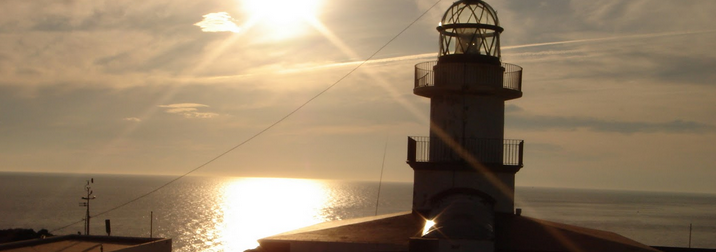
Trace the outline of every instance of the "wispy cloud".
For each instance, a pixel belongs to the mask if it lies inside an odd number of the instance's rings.
[[[241,28],[235,23],[233,18],[226,12],[219,12],[215,13],[210,13],[203,16],[205,18],[200,22],[193,24],[198,26],[205,32],[232,32],[237,33],[241,31]]]
[[[204,112],[198,112],[199,108],[209,107],[208,105],[193,103],[177,103],[179,104],[159,105],[160,108],[166,108],[165,112],[172,114],[182,115],[186,118],[199,118],[203,119],[212,118],[218,116],[218,113]]]
[[[716,126],[699,122],[679,120],[675,120],[664,122],[624,121],[585,117],[573,116],[539,116],[515,115],[513,116],[508,116],[506,125],[509,127],[534,130],[550,130],[554,129],[565,130],[570,130],[585,129],[597,132],[618,133],[628,134],[639,133],[652,133],[656,132],[677,133],[696,134],[711,133],[716,132]]]
[[[159,106],[159,107],[166,108],[188,108],[205,107],[209,107],[208,105],[193,103],[176,103],[178,104],[160,105]]]
[[[135,117],[130,117],[122,119],[125,121],[134,122],[139,122],[143,121],[139,118]]]
[[[599,42],[616,40],[637,39],[642,39],[662,37],[673,36],[679,36],[697,34],[714,33],[716,30],[705,30],[701,31],[696,31],[674,32],[655,33],[641,34],[618,36],[584,39],[561,41],[548,42],[542,43],[538,43],[519,45],[500,47],[504,50],[509,49],[516,49],[532,47],[536,47],[556,45],[560,45],[578,43],[584,43]]]
[[[689,35],[699,34],[716,33],[716,30],[704,30],[702,31],[668,32],[658,33],[650,33],[630,35],[606,37],[602,37],[586,39],[558,41],[508,46],[501,47],[502,50],[508,50],[559,45],[598,43],[608,41],[646,39],[662,37],[667,37]],[[349,62],[342,62],[325,64],[325,63],[312,65],[308,64],[298,67],[283,67],[278,73],[287,73],[302,72],[320,69],[358,65],[364,61],[351,61]],[[412,61],[437,59],[437,53],[425,53],[385,58],[377,59],[373,59],[366,62],[368,64],[375,64]],[[530,55],[534,56],[547,55],[551,55],[570,54],[582,51],[576,50],[551,50],[549,51],[526,52],[514,53],[512,55]]]

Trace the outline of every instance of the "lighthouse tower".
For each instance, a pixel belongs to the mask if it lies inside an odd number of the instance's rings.
[[[500,35],[503,29],[493,8],[481,0],[461,0],[454,3],[445,13],[438,27],[440,44],[438,61],[418,63],[415,67],[415,79],[414,94],[431,99],[430,126],[430,135],[426,137],[408,137],[408,162],[414,171],[413,212],[435,222],[434,226],[424,237],[440,239],[445,238],[477,241],[479,249],[489,251],[494,237],[494,213],[513,213],[515,174],[523,165],[522,155],[523,141],[504,139],[504,115],[505,101],[522,97],[521,84],[522,67],[501,62]]]
[[[414,171],[413,205],[411,213],[401,213],[324,223],[300,230],[261,239],[258,252],[349,251],[466,252],[529,251],[633,251],[656,252],[654,248],[639,243],[613,233],[535,219],[514,212],[515,175],[523,166],[523,141],[504,139],[504,119],[505,101],[521,97],[522,67],[501,62],[500,37],[502,31],[495,10],[482,0],[459,0],[451,5],[444,15],[438,27],[440,45],[438,61],[420,63],[415,66],[415,84],[413,92],[417,95],[429,98],[431,102],[430,136],[409,137],[407,162]]]

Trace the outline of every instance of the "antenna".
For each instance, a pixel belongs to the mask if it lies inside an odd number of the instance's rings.
[[[688,248],[691,248],[692,236],[692,223],[690,223],[689,228],[689,241],[688,246],[689,244]]]
[[[80,202],[78,206],[87,208],[86,209],[85,224],[85,235],[89,235],[90,233],[90,200],[92,200],[96,198],[97,197],[93,195],[92,196],[93,192],[90,185],[94,182],[92,177],[91,179],[86,181],[85,189],[86,193],[86,197],[80,197],[87,202]]]
[[[376,200],[375,214],[377,217],[378,213],[378,209],[380,197],[380,195],[382,183],[383,174],[385,161],[387,150],[388,141],[388,137],[386,135],[386,140],[384,148],[383,160],[382,161],[380,177],[379,182],[377,199]]]

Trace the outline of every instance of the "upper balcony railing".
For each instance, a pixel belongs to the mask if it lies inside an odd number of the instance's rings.
[[[447,163],[462,162],[466,159],[465,155],[469,155],[484,164],[521,167],[523,166],[523,154],[524,140],[504,139],[470,138],[465,138],[458,142],[460,146],[456,148],[444,143],[438,139],[433,139],[431,146],[431,138],[426,136],[419,137],[413,136],[408,138],[408,163]]]
[[[478,90],[490,90],[504,94],[509,99],[521,97],[522,79],[522,67],[513,64],[505,63],[501,63],[501,66],[493,65],[484,65],[477,63],[454,63],[441,64],[442,75],[436,74],[435,67],[439,61],[430,61],[415,64],[415,79],[414,88],[417,94],[423,95],[425,90],[420,89],[440,88],[462,90],[457,88],[463,88],[462,85]],[[496,90],[500,87],[492,87],[492,85],[499,85],[500,81],[502,90]],[[502,71],[502,76],[500,76],[497,71]]]

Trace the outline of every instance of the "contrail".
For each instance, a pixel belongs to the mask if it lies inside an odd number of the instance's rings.
[[[661,37],[684,35],[703,34],[716,32],[716,28],[715,30],[692,31],[680,32],[653,33],[610,37],[585,39],[561,41],[538,43],[500,47],[503,50],[517,49],[524,48],[536,47],[556,45],[583,43],[617,40],[630,39],[637,39]],[[380,63],[401,61],[425,59],[436,58],[438,53],[425,53],[423,54],[419,54],[404,56],[372,60],[367,63]],[[349,65],[360,63],[358,62],[346,62],[342,63],[338,63],[325,65],[321,67],[329,67]]]
[[[650,38],[675,36],[714,33],[716,29],[712,30],[673,32],[641,34],[609,37],[572,40],[550,42],[527,44],[522,45],[504,46],[500,48],[503,50],[507,50],[557,45],[585,43],[607,41]],[[366,62],[358,61],[354,61],[307,66],[296,68],[290,68],[272,73],[294,73],[315,70],[355,65],[363,63],[366,64],[374,64],[398,62],[436,59],[438,55],[435,51],[431,53],[426,53],[402,56],[378,59],[371,60]],[[241,74],[237,75],[215,76],[207,78],[199,78],[204,80],[209,79],[217,80],[229,78],[235,78],[256,75],[267,74],[270,72],[260,72],[262,73]]]
[[[602,38],[583,39],[575,40],[562,41],[528,44],[524,45],[508,46],[502,47],[502,49],[514,49],[545,46],[556,45],[592,42],[605,41],[627,39],[636,39],[647,38],[662,37],[682,35],[700,34],[711,33],[716,32],[716,30],[706,30],[704,31],[698,31],[676,32],[659,33],[643,34],[610,37]]]

